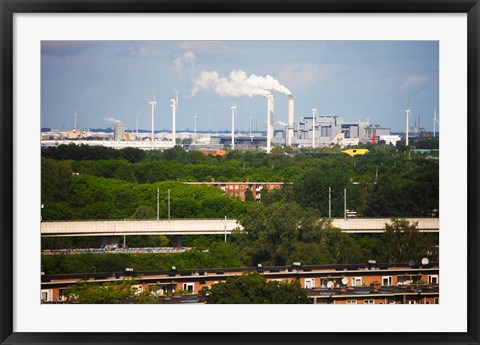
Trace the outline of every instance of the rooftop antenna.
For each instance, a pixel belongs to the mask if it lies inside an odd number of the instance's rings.
[[[156,110],[156,103],[155,92],[153,92],[153,101],[148,102],[151,106],[152,115],[151,124],[151,148],[153,151],[154,147],[154,118]]]
[[[312,147],[314,150],[315,146],[315,129],[316,115],[318,116],[316,107],[315,109],[314,107],[312,110]]]
[[[437,120],[436,107],[434,110],[434,116],[433,121],[434,127],[433,136],[435,139],[436,135],[436,124],[440,125],[439,124],[438,119]]]
[[[77,118],[78,114],[76,110],[74,114],[73,112],[74,122],[74,131],[78,130],[77,129]]]
[[[406,146],[410,145],[409,144],[409,115],[411,111],[409,107],[408,109],[405,110],[406,114]]]
[[[234,117],[236,110],[236,106],[231,106],[232,114],[232,125],[231,136],[232,150],[236,149],[235,148],[234,137],[234,121],[235,115]]]
[[[195,113],[194,117],[193,115],[194,121],[194,134],[196,134],[197,130],[197,125],[196,121],[197,117],[197,113]]]
[[[178,106],[178,97],[174,97],[176,98],[169,100],[171,101],[172,113],[172,147],[175,147],[176,143],[176,113]]]

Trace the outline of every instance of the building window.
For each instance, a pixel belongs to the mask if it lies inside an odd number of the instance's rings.
[[[434,298],[434,304],[439,304],[439,298]]]
[[[327,287],[328,279],[326,278],[320,278],[320,286],[323,287]]]
[[[315,300],[315,304],[327,304],[329,303],[327,299],[321,298],[316,298]]]
[[[438,284],[438,275],[429,275],[428,278],[428,284]]]
[[[184,283],[183,286],[183,290],[190,292],[192,292],[193,294],[194,288],[194,283]]]
[[[398,285],[407,285],[414,284],[420,280],[421,280],[421,275],[402,275],[398,276]]]
[[[407,304],[417,304],[415,300],[409,300],[408,299]]]
[[[364,304],[375,304],[373,299],[366,299],[365,301],[364,299]]]
[[[357,301],[355,300],[346,300],[346,304],[357,304]]]
[[[41,290],[41,302],[49,302],[53,301],[53,293],[51,289],[47,289],[49,290]]]
[[[305,288],[307,289],[311,289],[315,287],[315,278],[308,278],[310,279],[305,279]]]
[[[362,278],[360,277],[352,277],[352,286],[362,286]]]
[[[392,284],[392,277],[390,276],[383,276],[382,279],[382,286],[391,286]]]
[[[235,184],[235,188],[237,191],[239,186],[237,184],[236,186]]]
[[[139,284],[140,285],[132,285],[132,290],[133,290],[135,295],[139,295],[139,294],[143,293],[143,286]]]
[[[59,288],[59,300],[62,301],[67,301],[68,298],[66,293],[67,291],[67,289],[65,288]]]

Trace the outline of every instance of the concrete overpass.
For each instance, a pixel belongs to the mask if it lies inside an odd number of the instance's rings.
[[[216,234],[221,235],[230,234],[233,229],[244,230],[238,223],[236,219],[179,219],[181,220],[140,221],[123,220],[105,221],[65,221],[41,222],[41,237],[89,236],[113,236],[136,235],[199,235]],[[340,228],[342,232],[349,233],[379,233],[384,232],[385,224],[391,222],[391,218],[350,218],[346,220],[337,218],[332,220],[333,226]],[[411,222],[418,222],[418,228],[420,232],[439,232],[439,218],[407,218]]]

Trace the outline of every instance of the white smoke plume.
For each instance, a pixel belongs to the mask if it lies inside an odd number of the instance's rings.
[[[104,120],[109,122],[116,123],[121,123],[121,121],[112,117],[103,117]]]
[[[232,96],[234,97],[247,96],[251,97],[257,95],[264,96],[274,91],[289,95],[292,93],[277,80],[270,75],[264,76],[258,76],[254,74],[247,76],[247,73],[241,70],[233,70],[230,74],[229,78],[220,77],[217,71],[210,72],[206,71],[202,71],[198,77],[193,80],[194,86],[192,90],[193,95],[201,90],[212,91],[222,96]]]
[[[278,121],[274,123],[274,125],[285,126],[289,125],[288,124],[282,121]]]

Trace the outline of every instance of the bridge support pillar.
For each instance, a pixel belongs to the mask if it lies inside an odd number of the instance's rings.
[[[173,237],[174,247],[182,247],[182,241],[183,235],[174,235]]]

